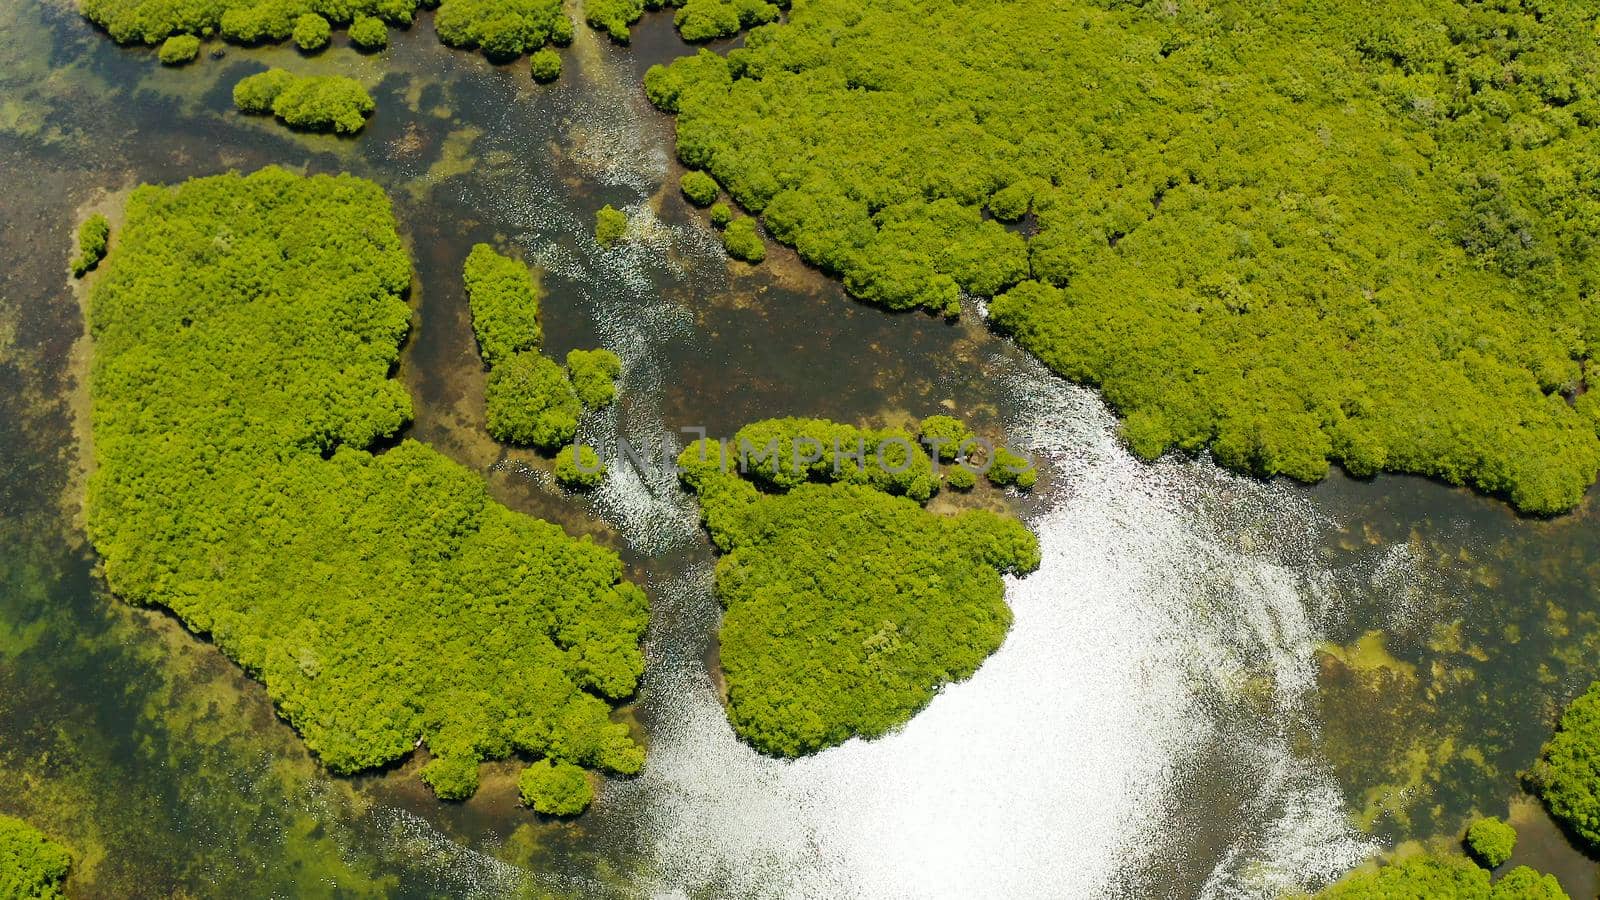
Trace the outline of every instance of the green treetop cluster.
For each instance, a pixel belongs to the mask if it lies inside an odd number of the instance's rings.
[[[1044,0],[810,0],[722,56],[708,51],[650,70],[645,87],[654,104],[677,115],[678,155],[686,166],[707,171],[778,240],[843,281],[854,297],[890,308],[956,312],[962,292],[990,298],[991,319],[1063,376],[1098,386],[1125,419],[1125,438],[1140,455],[1207,448],[1226,466],[1312,481],[1338,461],[1353,473],[1414,472],[1504,495],[1527,512],[1554,513],[1574,506],[1600,470],[1600,397],[1585,391],[1600,322],[1592,294],[1600,279],[1600,202],[1590,174],[1600,169],[1598,6],[1579,0],[1499,4],[1438,0],[1369,4],[1252,0],[1190,5]]]
[[[603,247],[612,247],[626,235],[628,219],[626,214],[606,203],[596,214],[595,239]]]
[[[70,871],[72,860],[68,851],[22,820],[0,814],[0,897],[22,900],[53,900],[64,896],[63,885]]]
[[[492,501],[481,478],[413,440],[376,454],[366,448],[395,434],[410,417],[410,397],[390,374],[409,323],[410,267],[387,200],[375,184],[348,176],[303,178],[269,167],[254,174],[201,178],[174,188],[141,187],[130,197],[118,247],[90,298],[92,426],[99,466],[89,482],[88,526],[111,590],[132,603],[166,606],[264,683],[277,708],[332,771],[345,774],[391,763],[425,743],[432,758],[421,774],[442,798],[467,797],[476,787],[479,760],[518,753],[622,773],[638,771],[644,754],[625,726],[610,722],[612,704],[633,694],[644,661],[638,645],[646,623],[646,598],[625,579],[616,554]]]
[[[762,752],[791,757],[816,752],[856,736],[877,737],[906,722],[946,683],[966,679],[1001,644],[1011,621],[1000,573],[1025,573],[1039,566],[1036,538],[1018,522],[981,509],[943,517],[920,506],[936,488],[930,459],[906,431],[871,431],[819,420],[783,419],[750,424],[727,443],[710,440],[693,443],[680,457],[684,482],[696,493],[704,521],[719,552],[714,590],[726,610],[720,635],[720,657],[727,684],[730,721],[738,734]]]
[[[105,256],[108,248],[111,230],[109,222],[104,215],[96,213],[92,215],[80,225],[77,235],[78,254],[72,264],[73,275],[80,278],[96,267]]]
[[[331,27],[372,19],[403,27],[411,25],[419,6],[437,6],[434,26],[442,42],[457,48],[479,49],[492,58],[507,59],[533,52],[550,43],[564,46],[571,41],[574,27],[562,10],[561,0],[77,0],[84,16],[104,28],[119,43],[158,44],[174,34],[215,35],[243,44],[276,43],[293,37],[302,48],[312,50],[325,46]],[[360,39],[352,27],[351,41],[370,49],[384,45],[371,25],[363,24]]]
[[[178,34],[168,38],[162,43],[158,52],[159,61],[164,65],[173,66],[181,66],[193,61],[197,58],[201,45],[200,39],[194,35]]]
[[[315,13],[307,13],[297,17],[292,35],[295,44],[303,51],[310,53],[325,49],[331,41],[332,29],[327,19]]]
[[[766,251],[764,243],[756,229],[754,220],[746,217],[731,220],[723,226],[722,241],[725,251],[732,257],[751,264],[758,264],[764,260]]]
[[[472,248],[463,268],[463,279],[472,315],[472,325],[484,363],[492,367],[519,352],[538,349],[542,340],[538,286],[528,267],[519,261],[499,254],[489,244],[479,243]]]
[[[1526,866],[1517,867],[1493,882],[1489,872],[1458,855],[1422,855],[1409,857],[1371,870],[1360,871],[1345,878],[1318,894],[1319,900],[1472,900],[1570,900],[1554,876],[1540,873]]]
[[[349,27],[348,35],[352,45],[361,50],[370,51],[380,50],[388,46],[388,27],[383,20],[377,17],[364,15],[356,18]]]
[[[1600,682],[1596,682],[1569,704],[1562,714],[1556,731],[1543,747],[1540,758],[1528,771],[1526,777],[1530,787],[1539,795],[1551,814],[1591,850],[1600,850]]]
[[[594,0],[585,5],[587,23],[593,28],[606,31],[614,40],[624,44],[630,41],[630,26],[639,20],[646,9],[654,10],[667,6],[677,7],[674,22],[682,37],[689,41],[703,41],[735,34],[742,29],[775,21],[779,18],[781,9],[788,6],[787,0],[775,3],[764,0]]]
[[[522,803],[543,814],[557,816],[571,816],[583,812],[592,802],[594,792],[587,775],[580,767],[564,762],[555,762],[545,759],[526,767],[517,780]]]
[[[1515,847],[1517,837],[1516,828],[1491,815],[1473,822],[1466,831],[1463,842],[1471,856],[1487,868],[1495,869],[1509,860]]]
[[[486,426],[492,437],[508,443],[553,450],[574,439],[582,411],[607,406],[615,400],[615,380],[621,371],[621,360],[609,350],[570,351],[566,370],[540,353],[539,288],[525,264],[497,253],[488,244],[478,244],[472,249],[464,266],[463,277],[480,351],[490,371],[486,383]],[[573,457],[569,454],[565,466],[558,466],[557,477],[564,485],[588,487],[587,478],[579,478]],[[592,450],[580,459],[586,466],[593,454]],[[599,473],[580,473],[598,480]]]
[[[360,82],[345,76],[300,76],[282,69],[275,68],[245,78],[235,85],[233,95],[235,105],[242,113],[263,115],[272,114],[290,127],[309,131],[353,134],[365,127],[367,117],[375,110],[375,102]]]

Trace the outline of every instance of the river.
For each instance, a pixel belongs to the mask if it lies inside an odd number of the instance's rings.
[[[1093,391],[1064,383],[985,327],[974,303],[958,323],[863,308],[779,247],[759,269],[727,263],[710,228],[677,197],[671,122],[648,107],[637,85],[647,64],[685,51],[661,14],[639,25],[632,49],[613,47],[582,28],[556,86],[440,46],[425,20],[376,58],[338,49],[304,61],[285,48],[234,49],[181,70],[159,68],[151,51],[119,49],[57,0],[17,0],[0,15],[0,459],[0,812],[23,815],[76,849],[80,896],[498,896],[518,894],[825,897],[1264,897],[1317,886],[1401,841],[1450,841],[1473,813],[1511,815],[1524,829],[1517,857],[1556,872],[1574,897],[1595,895],[1594,865],[1573,851],[1517,786],[1561,705],[1600,674],[1600,599],[1592,503],[1551,523],[1517,518],[1502,503],[1415,478],[1331,479],[1313,488],[1232,476],[1203,459],[1134,460],[1117,441],[1115,420]],[[592,811],[571,823],[542,822],[514,804],[514,765],[490,766],[474,800],[442,805],[415,781],[415,762],[348,780],[323,773],[253,681],[169,616],[119,604],[98,580],[77,509],[82,463],[74,420],[82,318],[65,267],[77,218],[129,186],[272,163],[369,177],[389,190],[416,266],[416,321],[399,370],[418,407],[409,433],[485,474],[499,500],[615,546],[653,601],[644,690],[632,710],[651,738],[643,775],[607,783]],[[791,414],[888,423],[951,409],[1039,456],[1044,476],[1033,494],[1004,501],[1040,534],[1043,567],[1007,588],[1017,620],[1003,648],[969,681],[949,688],[899,733],[788,763],[759,756],[734,738],[717,701],[711,556],[688,499],[662,464],[619,465],[591,500],[557,493],[541,465],[483,435],[481,373],[459,284],[459,263],[477,240],[502,240],[544,268],[546,352],[609,346],[626,362],[619,406],[583,427],[591,443],[653,446],[691,426],[726,435],[752,419]],[[372,86],[379,110],[359,140],[299,136],[232,112],[228,91],[240,76],[277,62],[302,70],[352,73]],[[589,239],[601,203],[631,211],[633,240],[606,252]]]

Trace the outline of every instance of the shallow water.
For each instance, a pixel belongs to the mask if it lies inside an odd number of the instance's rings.
[[[148,51],[118,49],[52,0],[25,0],[0,11],[0,162],[9,190],[0,204],[0,675],[0,811],[26,815],[78,848],[83,896],[358,894],[495,896],[532,890],[581,895],[782,896],[1265,896],[1318,885],[1400,840],[1450,840],[1473,812],[1506,815],[1556,709],[1599,673],[1600,611],[1591,507],[1551,524],[1517,519],[1499,503],[1415,479],[1332,480],[1314,489],[1229,476],[1202,459],[1138,463],[1117,443],[1114,421],[1093,392],[1065,384],[984,328],[975,306],[959,324],[862,308],[780,248],[757,270],[727,262],[704,221],[677,197],[670,121],[649,110],[637,87],[645,65],[680,50],[663,15],[642,24],[631,52],[581,34],[555,87],[439,46],[425,21],[375,59],[340,49],[308,61],[285,49],[238,50],[178,72],[159,68]],[[365,175],[389,189],[416,265],[416,324],[399,372],[418,403],[410,433],[484,473],[500,500],[616,546],[653,599],[645,686],[634,714],[652,740],[644,775],[607,783],[594,810],[572,824],[541,821],[513,804],[512,766],[491,766],[472,802],[440,805],[415,780],[415,763],[349,780],[325,775],[249,679],[165,615],[126,608],[105,594],[72,513],[71,346],[82,325],[64,270],[78,208],[101,191],[268,163]],[[1041,537],[1043,568],[1007,589],[1017,619],[1004,647],[968,682],[950,687],[899,733],[790,763],[762,757],[735,740],[716,699],[711,557],[688,500],[663,464],[617,465],[595,497],[575,501],[552,488],[548,460],[498,447],[482,433],[482,377],[457,276],[468,246],[481,239],[507,244],[544,268],[546,352],[607,345],[625,359],[621,403],[583,428],[587,441],[654,446],[689,426],[724,435],[756,417],[803,414],[886,424],[950,409],[1043,459],[1045,474],[1033,496],[986,495],[1025,516]],[[353,73],[373,86],[380,110],[360,140],[297,136],[228,110],[232,81],[267,64]],[[1526,858],[1560,874],[1574,895],[1593,895],[1593,868],[1520,800]],[[635,241],[606,252],[588,238],[602,203],[631,211]]]

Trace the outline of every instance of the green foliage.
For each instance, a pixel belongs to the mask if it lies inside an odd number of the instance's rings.
[[[23,821],[10,816],[0,815],[0,897],[22,900],[52,900],[63,896],[63,884],[71,867],[72,860],[69,852]]]
[[[297,18],[292,34],[293,41],[301,50],[309,53],[319,51],[327,47],[331,40],[331,27],[326,19],[314,13],[307,13]]]
[[[570,36],[571,24],[562,10],[561,0],[443,0],[435,16],[435,28],[441,40],[448,45],[461,48],[478,48],[492,59],[503,60],[512,59],[540,48],[564,34]]]
[[[530,71],[532,79],[542,84],[552,83],[558,79],[562,70],[561,56],[553,50],[545,47],[533,53],[530,58]]]
[[[710,207],[709,214],[709,220],[713,227],[723,230],[733,219],[732,209],[725,203],[717,202]]]
[[[288,86],[296,81],[296,76],[286,70],[274,68],[261,73],[244,78],[235,85],[232,91],[233,100],[237,109],[248,114],[272,114],[273,104]]]
[[[719,193],[720,189],[715,179],[703,172],[692,170],[685,173],[680,180],[680,189],[684,197],[697,207],[707,207],[715,201]]]
[[[193,61],[197,58],[202,43],[197,36],[183,34],[170,36],[161,44],[158,55],[161,64],[169,66],[181,66]]]
[[[593,800],[593,789],[587,776],[581,768],[567,763],[542,759],[525,768],[518,778],[519,793],[522,803],[543,814],[557,816],[573,816],[585,811]]]
[[[682,0],[674,17],[674,23],[684,40],[692,42],[702,41],[734,35],[744,28],[776,21],[781,13],[778,6],[765,0]]]
[[[1553,876],[1539,873],[1527,867],[1517,867],[1492,885],[1489,873],[1463,857],[1455,855],[1416,855],[1370,870],[1357,871],[1317,895],[1320,900],[1466,900],[1569,900]]]
[[[923,444],[936,451],[936,455],[941,461],[948,462],[954,461],[961,452],[963,444],[976,438],[975,433],[963,422],[955,417],[944,415],[934,415],[921,420],[918,438]]]
[[[919,506],[931,493],[930,461],[906,432],[866,430],[819,420],[783,419],[747,425],[730,442],[698,441],[680,456],[683,481],[697,494],[704,521],[719,551],[715,590],[726,611],[720,636],[720,657],[727,683],[730,720],[739,735],[764,753],[795,757],[836,745],[853,736],[877,737],[908,721],[946,682],[964,680],[1001,644],[1011,620],[1000,572],[1029,572],[1039,564],[1038,542],[1019,522],[980,509],[942,517]]]
[[[677,153],[686,166],[707,171],[778,240],[843,281],[854,297],[890,308],[957,313],[962,292],[990,298],[991,320],[1062,375],[1098,386],[1126,420],[1126,440],[1142,456],[1209,448],[1223,465],[1316,481],[1336,461],[1356,474],[1403,470],[1504,495],[1526,512],[1555,513],[1575,505],[1600,469],[1593,403],[1568,403],[1585,386],[1600,328],[1591,288],[1600,281],[1600,203],[1586,174],[1600,169],[1598,6],[1578,0],[1497,4],[1428,0],[1373,5],[1248,1],[1203,5],[1030,0],[817,0],[796,6],[787,21],[755,29],[726,57],[705,51],[649,70],[645,91],[658,107],[677,114]],[[1030,214],[1027,230],[1000,224]]]
[[[102,215],[97,213],[90,216],[79,228],[77,236],[78,254],[72,265],[74,276],[80,278],[95,268],[106,255],[111,231],[109,221]]]
[[[1002,447],[998,447],[994,449],[993,459],[986,473],[988,480],[995,486],[1014,486],[1023,490],[1031,489],[1037,482],[1037,471],[1027,459]]]
[[[479,761],[469,755],[431,759],[420,771],[419,776],[433,791],[438,798],[444,800],[464,800],[475,794],[479,786]]]
[[[627,232],[627,215],[607,204],[596,213],[595,239],[602,247],[610,247],[622,239]]]
[[[1511,856],[1517,840],[1516,828],[1493,816],[1475,820],[1465,832],[1464,845],[1470,854],[1484,866],[1491,869],[1496,868],[1505,863]]]
[[[308,52],[327,45],[330,24],[359,23],[351,26],[351,43],[368,50],[386,46],[388,38],[363,20],[375,19],[402,27],[411,25],[418,6],[438,6],[434,27],[442,41],[454,47],[478,48],[496,59],[510,59],[552,43],[565,46],[572,38],[572,24],[562,11],[560,0],[77,0],[83,15],[102,27],[119,43],[160,43],[175,33],[205,36],[220,34],[229,41],[246,44],[275,43],[291,38]],[[319,26],[312,15],[323,20]]]
[[[741,218],[730,221],[725,227],[722,236],[722,242],[725,250],[731,257],[753,264],[758,264],[765,259],[765,246],[755,227],[754,220],[749,218]]]
[[[287,125],[300,130],[353,134],[365,127],[366,119],[375,109],[375,103],[360,82],[344,76],[298,76],[281,69],[272,69],[241,80],[233,89],[235,106],[246,114],[264,114],[270,112]]]
[[[271,167],[250,176],[226,175],[132,193],[117,249],[90,297],[92,427],[98,464],[88,487],[88,528],[112,591],[132,603],[164,606],[263,682],[276,707],[333,772],[348,773],[392,763],[424,740],[433,758],[426,775],[445,795],[460,796],[479,760],[525,753],[626,773],[639,770],[643,754],[624,726],[610,722],[610,702],[632,694],[644,662],[638,644],[646,623],[646,597],[625,580],[616,554],[493,502],[480,477],[410,439],[376,455],[366,448],[397,433],[410,416],[410,397],[391,375],[411,314],[402,296],[411,272],[387,199],[375,185],[349,176],[301,178]]]
[[[614,352],[604,349],[569,351],[566,360],[568,377],[582,405],[591,409],[603,407],[613,402],[616,394],[615,382],[622,372],[621,360]]]
[[[1600,849],[1600,682],[1596,682],[1569,704],[1562,714],[1556,731],[1543,747],[1540,758],[1527,772],[1526,779],[1531,789],[1539,795],[1553,817],[1592,849]]]
[[[384,49],[388,44],[388,28],[382,19],[372,16],[361,16],[356,18],[349,28],[348,35],[353,46],[364,51],[374,51]]]
[[[487,428],[492,437],[502,442],[551,450],[572,441],[583,407],[564,371],[558,364],[535,351],[516,352],[490,370],[486,386]]]
[[[463,279],[471,311],[473,328],[484,362],[491,368],[521,351],[538,349],[541,339],[539,287],[528,267],[519,261],[496,253],[489,244],[479,243],[472,248],[463,268]]]
[[[592,28],[605,31],[616,41],[623,44],[629,43],[631,35],[629,26],[639,20],[647,6],[645,0],[586,0],[585,5],[586,22]],[[649,3],[649,8],[657,8],[660,3]]]
[[[956,466],[945,470],[944,476],[946,485],[952,489],[961,492],[971,491],[976,485],[977,477],[973,470],[962,466]]]
[[[568,445],[557,452],[554,461],[554,475],[557,482],[564,487],[576,490],[589,490],[601,485],[607,468],[592,447]]]

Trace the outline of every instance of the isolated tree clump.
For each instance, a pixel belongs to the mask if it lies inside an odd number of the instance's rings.
[[[625,580],[615,553],[493,502],[481,477],[415,440],[403,440],[378,453],[410,418],[410,396],[391,373],[409,324],[410,267],[387,199],[375,184],[351,177],[301,177],[271,168],[134,191],[116,249],[90,297],[92,429],[98,465],[88,485],[87,526],[111,590],[131,603],[166,607],[264,683],[277,709],[332,772],[351,773],[392,763],[424,743],[433,758],[422,775],[444,797],[462,797],[475,788],[479,761],[521,753],[624,774],[638,771],[644,756],[626,727],[610,722],[611,705],[632,695],[644,663],[638,644],[646,623],[645,595]]]
[[[104,215],[96,213],[92,215],[80,226],[77,234],[78,254],[72,264],[74,277],[81,277],[96,267],[104,258],[108,249],[111,229],[109,222]]]
[[[598,486],[603,482],[606,468],[594,448],[584,445],[580,446],[568,445],[556,453],[554,460],[554,477],[559,485],[574,490],[590,490]]]
[[[517,780],[521,802],[543,814],[555,816],[574,816],[586,810],[593,799],[593,789],[584,770],[567,762],[553,762],[548,759],[542,759],[525,768]]]
[[[352,45],[361,50],[368,51],[380,50],[388,46],[388,27],[382,19],[372,16],[360,16],[355,19],[349,28],[348,35]]]
[[[22,820],[0,814],[0,897],[22,900],[52,900],[65,896],[63,885],[71,869],[72,857],[68,850]]]
[[[716,199],[719,193],[719,187],[715,180],[703,172],[697,171],[689,171],[684,174],[680,180],[680,189],[685,198],[698,207],[706,207],[711,205]]]
[[[1463,843],[1473,858],[1489,869],[1496,868],[1509,860],[1515,847],[1517,836],[1515,828],[1493,816],[1477,820],[1470,825],[1465,834]]]
[[[614,208],[609,203],[596,212],[595,237],[596,241],[603,247],[612,247],[625,236],[627,229],[627,217],[625,213]]]
[[[754,219],[740,218],[731,221],[725,226],[722,235],[722,242],[725,250],[731,257],[753,264],[758,264],[764,260],[766,251],[761,237],[755,227]]]
[[[463,280],[472,316],[472,325],[484,363],[492,367],[521,351],[537,349],[542,341],[539,286],[528,267],[520,261],[499,254],[489,244],[479,243],[472,248],[463,266]]]
[[[720,634],[720,658],[727,685],[728,715],[738,735],[764,753],[789,757],[813,753],[852,738],[881,736],[908,721],[945,683],[967,679],[1002,642],[1011,622],[1001,574],[1030,572],[1040,564],[1037,540],[1018,520],[975,509],[951,516],[931,514],[920,505],[932,493],[931,461],[904,430],[872,431],[820,420],[781,419],[747,425],[731,441],[701,440],[680,456],[683,482],[697,495],[705,525],[722,556],[716,567],[715,592],[726,610]]]
[[[1598,6],[1574,0],[1527,5],[1425,0],[1375,5],[1255,1],[1172,10],[1161,3],[819,0],[797,5],[785,21],[752,29],[739,49],[684,57],[646,74],[648,98],[676,116],[677,154],[687,167],[706,171],[777,240],[841,280],[853,296],[884,307],[958,314],[963,293],[986,298],[991,321],[1063,376],[1097,386],[1123,418],[1126,442],[1142,456],[1207,449],[1227,467],[1315,482],[1336,462],[1359,476],[1390,470],[1423,474],[1507,497],[1517,508],[1542,515],[1572,508],[1600,471],[1600,395],[1586,390],[1599,340],[1600,213],[1585,173],[1600,170]]]
[[[192,35],[183,34],[170,37],[162,43],[158,52],[158,56],[161,63],[168,66],[181,66],[193,61],[197,58],[201,45],[200,39]]]
[[[300,76],[276,68],[244,78],[235,86],[233,96],[236,107],[246,114],[272,114],[291,128],[309,131],[353,134],[365,127],[366,119],[375,109],[375,102],[359,81],[343,76]]]
[[[533,53],[530,58],[530,72],[532,79],[541,84],[546,84],[556,81],[560,76],[562,69],[561,55],[548,48],[544,48]]]

